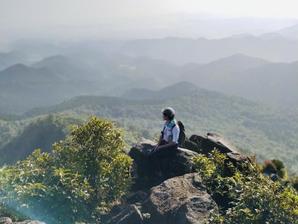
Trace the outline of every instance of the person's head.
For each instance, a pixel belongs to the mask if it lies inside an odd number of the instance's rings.
[[[166,108],[165,107],[162,111],[164,121],[165,120],[173,120],[175,116],[175,110],[173,108],[169,107]]]

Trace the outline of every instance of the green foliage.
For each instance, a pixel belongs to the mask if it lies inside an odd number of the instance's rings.
[[[0,165],[8,164],[12,164],[19,160],[24,159],[33,152],[36,148],[40,148],[44,151],[50,151],[53,143],[60,140],[65,138],[66,134],[69,133],[69,126],[74,124],[78,124],[82,123],[82,120],[72,116],[50,115],[38,117],[31,119],[16,121],[8,123],[0,120],[0,150],[1,156],[0,161]]]
[[[205,134],[207,132],[213,132],[221,134],[232,141],[232,143],[250,154],[257,154],[259,160],[277,158],[285,162],[288,168],[293,171],[298,171],[298,157],[297,153],[298,137],[298,117],[296,112],[292,113],[285,111],[281,111],[275,108],[271,108],[235,97],[231,97],[213,92],[202,90],[189,95],[177,95],[177,97],[165,99],[165,93],[156,94],[154,99],[132,100],[116,97],[90,96],[85,96],[77,97],[58,105],[52,107],[39,109],[31,112],[31,116],[51,113],[76,114],[80,116],[92,114],[116,121],[122,127],[134,135],[129,142],[134,144],[136,139],[143,137],[152,139],[155,133],[159,133],[162,125],[162,120],[160,117],[160,112],[161,108],[170,105],[176,109],[178,119],[183,121],[186,126],[187,133]],[[175,92],[175,88],[170,90],[171,93]]]
[[[193,158],[193,161],[197,170],[202,174],[204,174],[201,176],[205,179],[210,178],[214,173],[216,169],[216,166],[214,162],[206,157],[207,156],[200,155]]]
[[[290,182],[292,185],[296,190],[298,193],[298,176],[295,176],[290,178]]]
[[[203,179],[208,191],[219,206],[222,215],[212,215],[210,223],[233,224],[283,223],[285,224],[289,223],[293,224],[298,222],[298,195],[295,189],[283,182],[279,181],[274,182],[269,178],[263,175],[256,164],[244,163],[239,168],[231,164],[225,156],[214,150],[210,158],[201,155],[195,157],[194,162],[197,170]]]
[[[0,175],[1,200],[9,207],[13,207],[18,211],[32,218],[36,218],[47,221],[49,223],[73,223],[76,221],[93,221],[99,218],[101,214],[108,211],[112,205],[118,202],[128,189],[131,181],[130,176],[130,168],[132,161],[123,151],[125,144],[123,139],[121,130],[115,127],[111,122],[93,117],[84,125],[80,126],[73,129],[68,137],[64,140],[54,144],[51,153],[43,152],[39,150],[34,151],[29,157],[13,166],[5,167],[1,170]]]

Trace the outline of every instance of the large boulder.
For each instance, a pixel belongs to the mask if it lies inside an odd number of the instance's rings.
[[[149,189],[151,187],[159,184],[165,180],[176,176],[180,176],[189,173],[194,172],[194,166],[193,168],[192,158],[199,154],[193,151],[181,148],[178,148],[171,156],[161,159],[160,163],[162,164],[162,171],[161,175],[157,175],[158,171],[159,171],[157,167],[155,167],[148,155],[151,150],[155,147],[155,143],[151,141],[143,141],[143,142],[131,148],[129,152],[130,157],[134,158],[133,171],[134,183],[133,190],[145,189]]]
[[[217,134],[213,133],[207,133],[207,135],[205,136],[196,135],[192,135],[189,140],[195,143],[201,151],[201,153],[206,154],[210,153],[210,152],[216,148],[218,150],[222,153],[238,153],[238,151],[235,146],[234,146],[229,142],[221,136]]]
[[[0,217],[0,224],[44,224],[46,223],[35,220],[28,220],[17,222],[13,222],[11,218],[7,217]]]
[[[0,217],[0,224],[13,224],[12,219],[8,217]]]
[[[202,183],[201,177],[197,173],[192,173],[181,176],[172,178],[165,181],[161,184],[152,188],[148,199],[143,206],[143,210],[151,215],[148,223],[153,224],[202,224],[208,221],[211,212],[218,212],[218,207],[211,197],[206,191],[205,187]]]
[[[226,154],[227,158],[235,165],[239,165],[243,162],[249,162],[250,158],[246,156],[241,154],[237,148],[232,144],[221,136],[217,134],[213,133],[207,133],[207,136],[192,135],[189,140],[191,142],[195,144],[201,153],[207,155],[211,153],[211,151],[215,149],[222,153]]]
[[[226,166],[224,172],[225,170],[225,175],[230,176],[228,175],[233,175],[233,173],[230,169],[229,163],[231,163],[235,166],[242,172],[246,173],[255,172],[254,167],[250,165],[254,161],[253,157],[249,157],[240,153],[236,147],[228,141],[221,136],[217,134],[213,133],[207,133],[207,136],[192,135],[189,140],[191,142],[197,145],[197,147],[201,153],[207,156],[209,156],[211,152],[215,149],[224,154],[225,154],[227,159],[225,161]]]
[[[12,224],[46,224],[46,223],[34,220],[24,220],[26,221],[19,222],[15,222]]]
[[[138,202],[134,201],[134,204],[128,204],[110,218],[111,219],[105,223],[112,224],[170,224],[200,224],[207,223],[210,217],[211,213],[218,213],[218,208],[215,202],[207,192],[205,187],[202,182],[201,177],[196,173],[192,173],[168,179],[160,184],[150,189],[146,198],[142,198],[137,192],[138,196],[132,198],[140,198]]]

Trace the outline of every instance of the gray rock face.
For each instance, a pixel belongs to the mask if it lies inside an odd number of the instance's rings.
[[[207,133],[207,135],[205,136],[193,135],[190,137],[190,141],[194,142],[200,148],[202,153],[205,154],[207,154],[211,152],[215,148],[221,152],[224,153],[238,153],[238,150],[230,143],[222,137],[221,136],[214,133]]]
[[[172,178],[165,181],[161,184],[151,189],[151,193],[148,199],[143,206],[143,210],[151,215],[148,223],[153,224],[202,224],[207,222],[211,212],[217,212],[218,210],[217,205],[206,191],[205,187],[202,183],[200,176],[197,174],[192,173],[177,177]]]
[[[208,193],[199,174],[195,173],[192,158],[200,153],[209,156],[210,152],[216,148],[227,156],[227,167],[230,162],[240,167],[246,162],[249,162],[249,158],[240,154],[235,147],[218,135],[208,133],[207,136],[192,135],[185,147],[190,146],[190,149],[179,148],[168,156],[154,159],[159,159],[165,169],[161,169],[161,175],[156,174],[157,169],[152,162],[152,158],[149,156],[151,149],[155,147],[154,141],[145,141],[135,146],[130,150],[129,154],[134,160],[134,164],[133,175],[135,183],[133,189],[136,193],[131,195],[127,198],[126,203],[109,218],[108,224],[199,224],[208,223],[211,213],[218,213],[218,206],[214,200]],[[229,174],[228,167],[225,173]]]
[[[0,224],[44,224],[46,223],[34,220],[27,220],[19,222],[13,222],[11,218],[7,217],[1,217],[0,220]]]
[[[0,220],[0,224],[12,224],[13,223],[11,219],[8,217],[1,217]]]
[[[196,152],[182,148],[178,148],[172,155],[165,158],[160,159],[163,169],[162,170],[162,175],[158,176],[157,173],[157,168],[148,157],[148,154],[152,148],[156,147],[153,141],[147,141],[139,144],[135,146],[130,150],[129,154],[134,160],[134,171],[133,175],[135,180],[135,184],[134,189],[138,190],[141,189],[148,189],[159,184],[165,180],[176,176],[180,176],[194,171],[192,160],[194,156],[198,155]]]
[[[111,218],[111,219],[107,221],[107,224],[139,224],[143,223],[143,217],[140,211],[136,205],[132,204],[133,205],[130,205],[125,208],[115,216]]]
[[[131,201],[135,204],[128,204],[122,208],[119,212],[111,217],[106,223],[109,224],[200,224],[207,223],[211,212],[218,213],[218,207],[206,190],[199,175],[194,173],[184,175],[168,179],[160,184],[150,189],[146,198],[141,197],[142,199],[137,202],[132,199],[139,198],[141,193],[137,191],[136,196],[131,196]]]
[[[46,224],[46,223],[38,221],[32,220],[24,220],[26,221],[19,222],[15,222],[12,224]]]
[[[246,156],[242,155],[235,146],[234,146],[228,141],[221,136],[214,133],[207,133],[207,135],[205,136],[193,135],[190,137],[190,142],[194,143],[202,154],[208,155],[211,151],[215,149],[219,150],[219,152],[226,154],[230,161],[234,163],[234,164],[244,162],[249,160],[250,159]]]

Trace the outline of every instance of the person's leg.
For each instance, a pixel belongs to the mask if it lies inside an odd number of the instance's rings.
[[[177,144],[169,144],[167,145],[166,145],[160,150],[164,152],[163,153],[161,159],[161,163],[160,168],[162,173],[165,178],[169,178],[171,176],[172,162],[173,158],[177,152],[178,146]]]
[[[159,175],[161,174],[159,173],[165,173],[167,170],[167,164],[164,164],[165,160],[168,159],[169,159],[176,153],[178,146],[173,144],[167,144],[165,145],[159,146],[154,153],[150,156],[151,158],[152,164]]]

